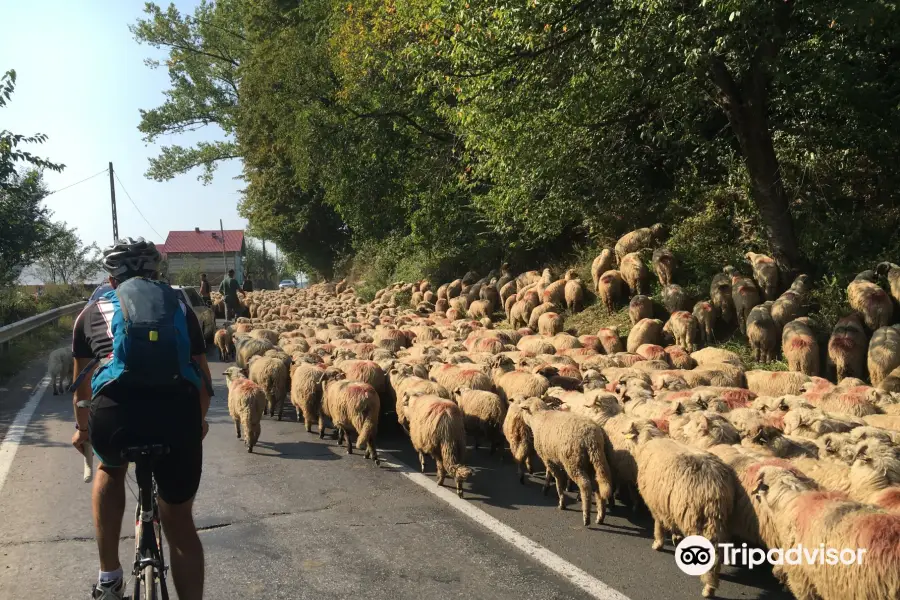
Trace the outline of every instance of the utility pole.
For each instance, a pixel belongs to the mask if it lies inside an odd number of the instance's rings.
[[[227,262],[225,241],[223,228],[222,219],[220,219],[220,232],[222,245],[223,261],[223,280],[227,275],[228,267]]]
[[[266,254],[266,243],[264,238],[261,238],[262,246],[262,261],[263,279],[265,282],[267,273]]]
[[[113,164],[110,160],[108,168],[110,186],[111,202],[112,214],[113,236],[114,237],[113,241],[114,245],[118,242],[119,238],[117,221],[116,200],[115,196],[114,173]]]

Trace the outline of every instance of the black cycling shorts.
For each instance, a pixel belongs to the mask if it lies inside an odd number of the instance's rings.
[[[175,388],[117,388],[102,392],[92,400],[89,425],[90,437],[94,452],[103,464],[112,467],[123,466],[127,463],[122,457],[122,451],[129,447],[153,444],[163,444],[171,448],[168,454],[155,458],[153,473],[157,483],[159,497],[169,504],[180,504],[192,499],[198,490],[202,471],[202,434],[201,411],[197,390],[189,384]]]

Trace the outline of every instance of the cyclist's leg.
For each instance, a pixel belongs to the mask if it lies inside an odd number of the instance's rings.
[[[174,583],[180,600],[201,600],[204,582],[204,559],[203,550],[192,516],[193,499],[199,487],[202,469],[202,431],[199,401],[195,388],[189,387],[175,393],[157,405],[156,413],[161,431],[165,431],[165,442],[170,448],[170,453],[159,460],[154,468],[158,491],[160,514],[169,551]]]
[[[95,477],[92,496],[93,514],[100,561],[100,570],[108,572],[116,571],[121,567],[118,553],[122,521],[126,504],[125,483],[126,467],[116,467],[100,464]]]
[[[90,431],[91,444],[101,463],[95,477],[92,496],[93,514],[100,560],[101,571],[113,572],[121,567],[118,554],[119,540],[126,500],[125,489],[125,480],[127,465],[120,457],[123,446],[128,441],[129,419],[128,408],[107,397],[100,395],[91,402]]]
[[[177,504],[170,504],[159,497],[159,507],[166,540],[168,544],[174,584],[180,600],[201,600],[203,595],[204,579],[204,551],[193,520],[192,511],[193,499]]]

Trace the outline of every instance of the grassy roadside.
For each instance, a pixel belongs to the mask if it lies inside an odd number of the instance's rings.
[[[47,354],[54,349],[70,343],[74,317],[70,316],[62,316],[58,322],[45,325],[19,337],[9,343],[9,350],[0,359],[0,383],[15,375],[29,362],[43,355]]]

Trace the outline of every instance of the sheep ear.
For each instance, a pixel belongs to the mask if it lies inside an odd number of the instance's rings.
[[[673,406],[674,414],[678,415],[682,415],[684,412],[684,407],[682,403],[678,401],[676,401]]]
[[[633,421],[628,428],[622,432],[623,436],[628,439],[633,439],[637,437],[637,429]]]
[[[769,491],[769,487],[764,481],[760,481],[755,488],[753,493],[756,495],[763,495]]]

